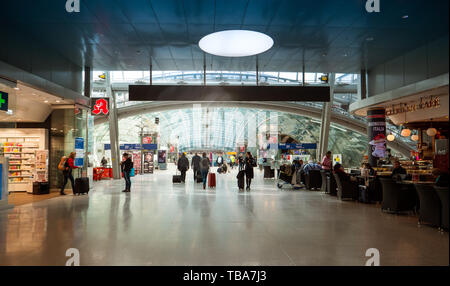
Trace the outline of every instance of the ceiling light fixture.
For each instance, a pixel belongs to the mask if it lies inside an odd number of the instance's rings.
[[[391,133],[391,135],[390,133],[387,137],[387,140],[391,142],[395,140],[395,135]]]
[[[246,30],[227,30],[225,31],[216,32],[203,37],[199,42],[199,47],[205,52],[216,56],[233,57],[253,56],[264,52],[268,50],[273,46],[274,42],[272,38],[265,34],[258,32]]]

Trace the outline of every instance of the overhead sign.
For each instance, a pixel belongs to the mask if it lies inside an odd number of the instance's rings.
[[[6,111],[7,113],[8,109],[8,93],[0,91],[0,110],[2,111]]]
[[[91,103],[91,114],[94,116],[108,115],[109,113],[109,98],[92,98]]]
[[[330,86],[204,86],[170,85],[129,85],[129,101],[203,101],[207,102],[250,101],[269,101],[326,102],[330,101]]]
[[[120,150],[157,150],[157,144],[120,144],[119,146]],[[104,144],[104,150],[111,150],[111,145],[109,144]]]
[[[278,145],[278,149],[285,150],[292,150],[311,149],[317,149],[317,144],[315,143],[281,143],[279,144]],[[271,147],[273,144],[269,144],[267,149],[271,149]],[[273,146],[275,147],[277,146]]]

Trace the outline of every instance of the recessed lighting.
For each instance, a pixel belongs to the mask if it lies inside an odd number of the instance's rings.
[[[199,42],[199,47],[205,52],[216,56],[233,57],[253,56],[264,52],[268,50],[273,46],[274,42],[272,38],[265,34],[258,32],[246,30],[227,30],[225,31],[216,32],[203,37]]]
[[[50,101],[46,100],[43,102],[47,103]]]
[[[403,15],[402,18],[404,19],[406,19],[410,16],[408,15]]]
[[[20,90],[20,88],[16,87],[13,88],[16,90]]]
[[[56,100],[56,103],[60,103],[60,101],[58,100]]]

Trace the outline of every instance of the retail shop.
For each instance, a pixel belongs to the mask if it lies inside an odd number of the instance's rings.
[[[29,201],[31,197],[23,196],[27,194],[34,195],[41,194],[48,195],[60,187],[62,181],[61,174],[57,167],[61,157],[75,151],[75,142],[77,138],[87,142],[87,111],[83,106],[75,105],[73,100],[67,99],[54,95],[20,82],[9,82],[3,79],[0,83],[0,90],[3,99],[7,98],[7,109],[0,112],[0,157],[7,158],[7,191],[10,197],[9,202],[11,204]],[[84,148],[77,150],[77,163],[81,167],[86,167],[85,156],[88,147],[86,143]]]

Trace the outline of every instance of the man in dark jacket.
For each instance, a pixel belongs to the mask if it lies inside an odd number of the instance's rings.
[[[394,168],[392,172],[392,175],[390,176],[402,175],[406,175],[407,173],[406,169],[404,169],[401,165],[399,161],[395,161],[394,164]]]
[[[131,186],[131,178],[130,178],[132,167],[133,169],[133,163],[130,158],[128,153],[124,153],[122,162],[121,163],[120,162],[121,168],[125,182],[125,186],[126,186],[125,190],[122,191],[124,192],[130,192]]]
[[[197,177],[197,176],[201,176],[200,171],[200,164],[201,158],[196,152],[195,155],[192,157],[191,166],[193,170],[194,174],[194,181],[196,181]]]
[[[181,180],[184,184],[185,181],[186,173],[189,168],[189,162],[184,153],[183,152],[180,158],[179,158],[177,166],[178,166],[178,169],[181,173]]]

